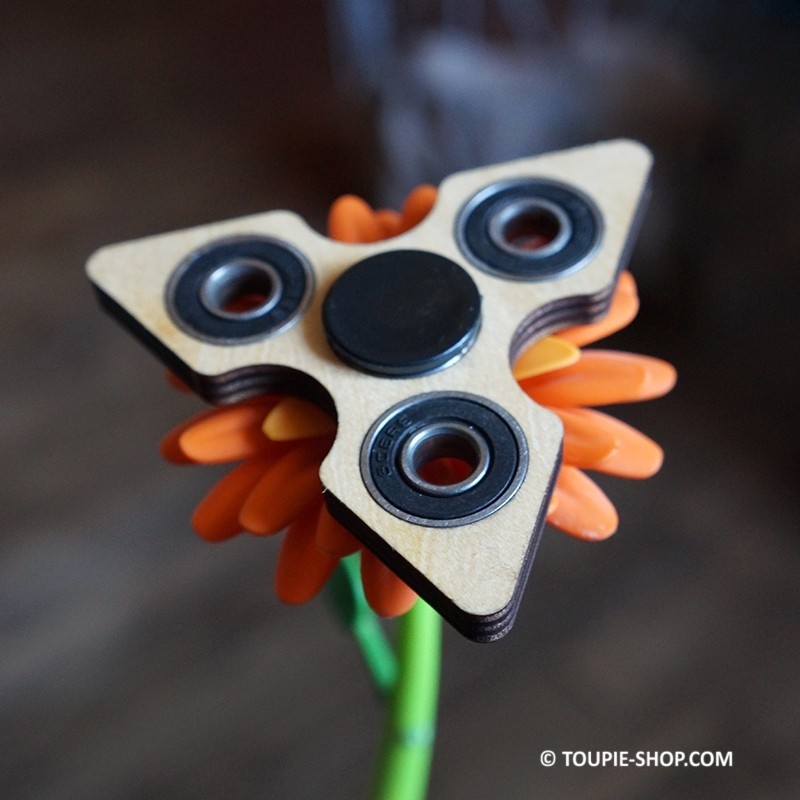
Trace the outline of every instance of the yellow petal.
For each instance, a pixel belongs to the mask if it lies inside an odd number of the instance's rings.
[[[580,357],[580,349],[569,341],[553,336],[548,336],[525,349],[518,359],[513,369],[514,376],[518,381],[534,377],[548,372],[566,367],[577,362]]]
[[[334,433],[336,429],[336,424],[327,413],[314,403],[294,397],[286,397],[279,402],[269,413],[264,420],[262,428],[263,432],[270,440],[279,441],[314,438]]]

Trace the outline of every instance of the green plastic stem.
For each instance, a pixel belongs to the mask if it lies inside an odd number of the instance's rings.
[[[397,647],[398,669],[397,681],[389,701],[383,742],[374,783],[373,800],[423,800],[426,796],[434,745],[438,701],[441,653],[441,620],[439,614],[419,599],[412,609],[398,621]]]
[[[389,696],[397,681],[398,667],[397,660],[378,619],[368,604],[364,595],[360,575],[360,556],[355,554],[342,559],[329,585],[331,590],[330,594],[337,614],[345,626],[350,630],[358,645],[367,668],[379,693],[385,697]]]

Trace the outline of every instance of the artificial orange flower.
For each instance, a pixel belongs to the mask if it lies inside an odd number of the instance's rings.
[[[667,394],[675,384],[676,374],[671,364],[651,357],[609,350],[581,349],[627,326],[635,317],[639,306],[634,279],[629,272],[622,272],[607,315],[597,323],[569,328],[532,345],[520,357],[514,367],[514,374],[524,391],[535,401],[558,415],[564,427],[564,442],[562,462],[547,516],[548,524],[583,540],[602,540],[615,533],[618,522],[616,509],[604,493],[582,470],[587,469],[626,478],[647,478],[658,472],[664,454],[657,444],[636,429],[592,407],[652,399]]]
[[[368,603],[382,616],[395,616],[407,612],[416,600],[415,593],[329,514],[323,502],[319,466],[333,443],[335,423],[323,410],[308,401],[278,395],[261,397],[201,413],[169,433],[162,442],[162,455],[176,463],[240,463],[217,483],[195,509],[191,523],[199,535],[208,541],[221,541],[245,531],[257,536],[272,535],[285,529],[274,580],[280,600],[294,604],[305,602],[320,592],[342,557],[360,550],[362,583]],[[675,369],[659,359],[613,351],[580,349],[628,325],[639,310],[634,278],[625,271],[619,279],[608,314],[597,323],[570,328],[541,340],[525,350],[514,365],[514,374],[527,395],[559,416],[564,426],[563,460],[547,515],[549,524],[585,541],[605,539],[616,531],[618,518],[613,504],[583,470],[588,469],[628,478],[647,478],[660,468],[663,453],[657,444],[636,430],[592,407],[650,399],[667,393],[675,383]],[[346,242],[372,242],[398,235],[420,223],[437,199],[434,186],[420,186],[409,195],[401,212],[387,210],[375,211],[355,195],[342,197],[332,205],[328,223],[330,237]]]

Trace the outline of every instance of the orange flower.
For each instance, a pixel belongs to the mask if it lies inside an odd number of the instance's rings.
[[[324,505],[318,469],[334,438],[335,422],[314,404],[293,397],[265,396],[201,413],[169,433],[162,442],[162,455],[173,463],[240,463],[217,483],[195,509],[191,523],[199,535],[208,541],[221,541],[244,531],[257,536],[274,535],[285,528],[274,580],[279,599],[294,604],[306,602],[321,590],[342,557],[360,550],[362,582],[367,600],[376,612],[386,617],[406,613],[417,597],[410,588],[329,515]],[[514,375],[529,396],[558,415],[564,426],[563,460],[547,516],[549,524],[586,541],[605,539],[617,529],[617,513],[611,501],[582,470],[588,469],[628,478],[644,478],[656,473],[662,462],[662,450],[642,433],[590,407],[655,398],[671,390],[676,376],[671,365],[653,358],[614,351],[580,349],[628,325],[639,308],[633,276],[622,273],[607,316],[599,322],[565,330],[531,345],[514,364]],[[329,236],[344,242],[371,242],[397,235],[420,223],[437,199],[434,186],[420,186],[409,195],[401,212],[372,210],[361,198],[344,196],[334,203],[329,214]]]
[[[647,478],[658,472],[664,454],[657,444],[640,432],[620,421],[591,407],[652,399],[667,394],[675,384],[676,372],[669,363],[651,357],[609,350],[580,350],[581,346],[593,343],[627,326],[635,317],[639,306],[635,283],[630,273],[622,272],[609,311],[600,322],[566,329],[531,346],[520,357],[514,367],[514,374],[524,391],[535,401],[558,415],[564,427],[563,463],[559,472],[547,517],[549,524],[583,540],[602,540],[615,533],[618,522],[616,509],[604,493],[582,470],[587,469],[627,478]]]

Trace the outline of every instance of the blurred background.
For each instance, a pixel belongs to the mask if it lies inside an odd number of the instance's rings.
[[[619,136],[639,138],[656,153],[652,200],[632,262],[644,303],[639,319],[611,345],[668,358],[680,369],[679,387],[665,399],[619,411],[666,447],[663,472],[649,482],[602,481],[622,513],[620,531],[606,543],[592,546],[546,531],[516,626],[503,642],[480,647],[446,631],[440,729],[431,798],[787,798],[800,796],[800,703],[797,374],[800,231],[800,8],[789,0],[736,2],[330,1],[192,3],[181,0],[5,2],[0,10],[0,303],[4,477],[0,486],[0,795],[4,798],[352,798],[366,795],[382,712],[352,644],[321,598],[296,610],[281,606],[270,589],[278,541],[241,537],[216,547],[199,541],[188,527],[191,510],[219,473],[165,466],[156,452],[160,436],[202,405],[167,388],[155,359],[98,309],[82,270],[88,254],[103,244],[275,208],[294,209],[321,230],[328,204],[341,193],[358,192],[379,206],[397,204],[410,187],[460,169]],[[538,761],[543,750],[732,750],[733,769],[545,769]]]

